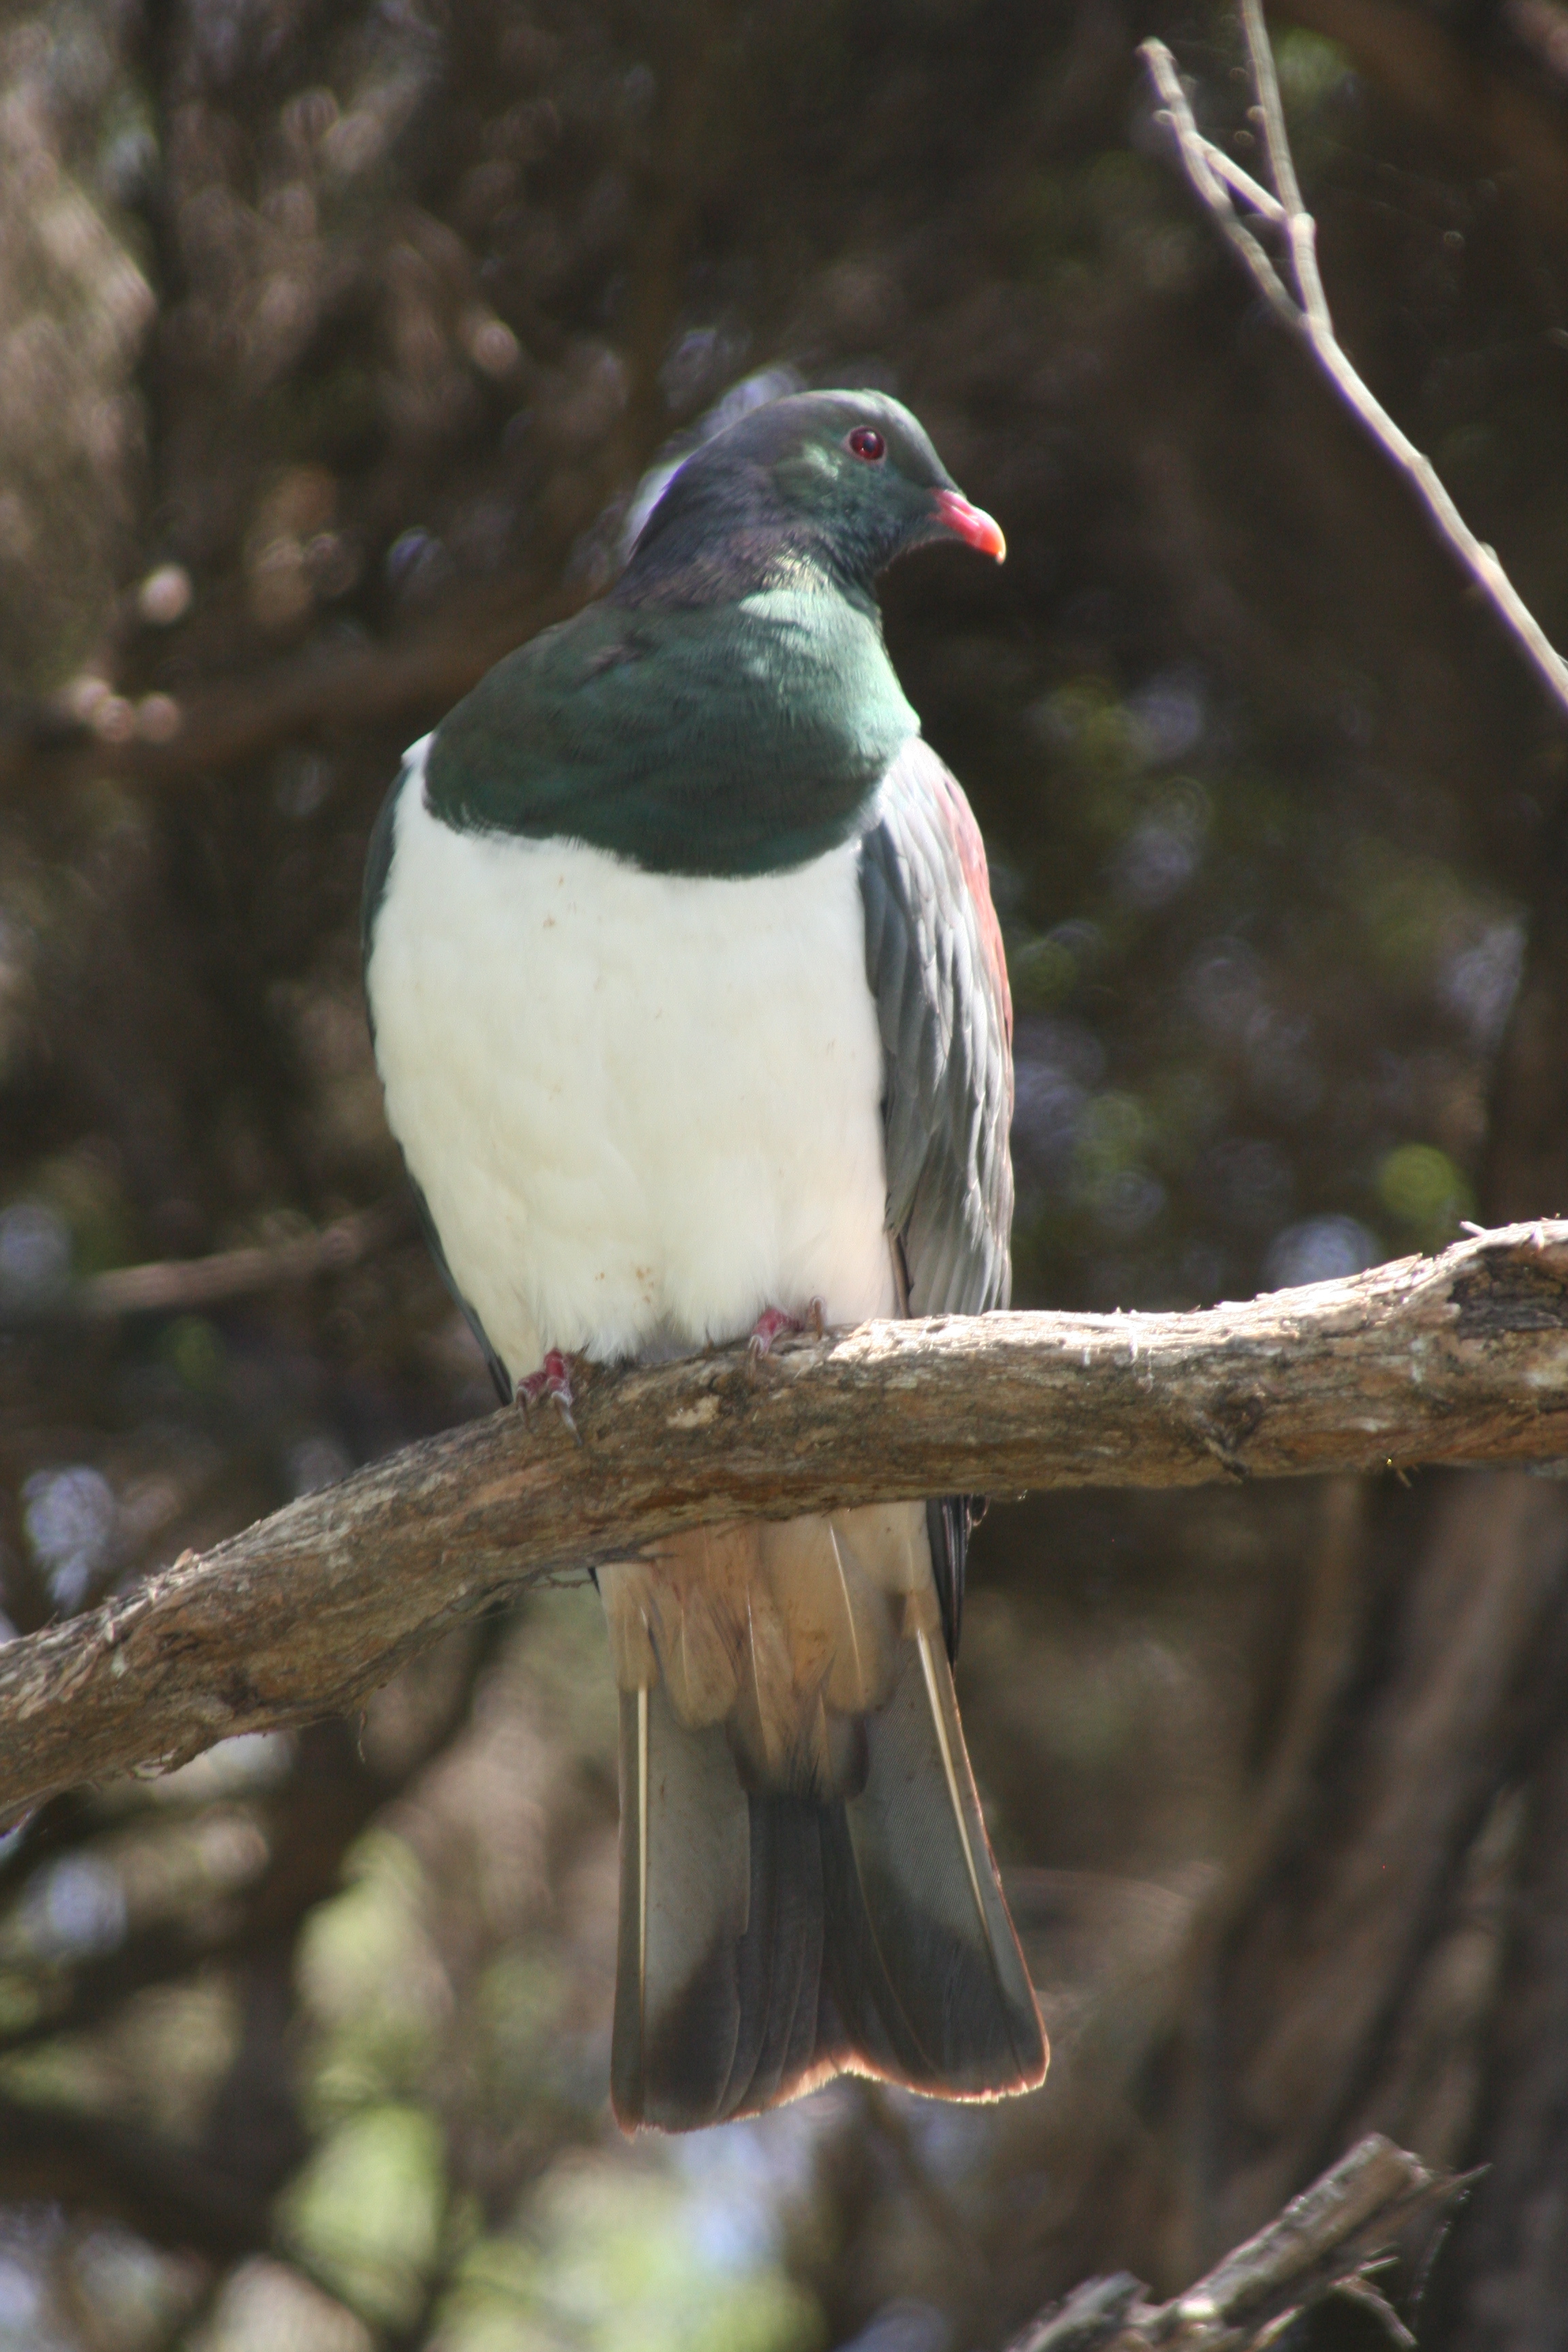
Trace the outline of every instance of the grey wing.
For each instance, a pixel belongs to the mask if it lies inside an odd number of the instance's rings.
[[[914,737],[904,745],[884,780],[859,857],[868,983],[877,1004],[883,1054],[883,1112],[888,1187],[887,1224],[900,1262],[907,1313],[977,1313],[1007,1305],[1011,1293],[1010,1234],[1014,1195],[1009,1139],[1013,1105],[1011,998],[981,836],[962,789],[930,747]],[[972,1497],[951,1497],[928,1505],[930,1531],[950,1655],[956,1654]]]
[[[1009,1303],[1013,1183],[1009,1142],[1013,1101],[1010,994],[980,835],[962,790],[935,753],[916,737],[904,745],[883,783],[860,857],[868,982],[877,1004],[883,1052],[889,1231],[900,1245],[910,1315],[980,1312]]]

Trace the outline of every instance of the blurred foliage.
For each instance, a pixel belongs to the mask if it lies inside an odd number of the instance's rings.
[[[1448,1240],[1488,1194],[1489,1089],[1526,956],[1562,879],[1543,848],[1567,766],[1560,729],[1373,457],[1233,278],[1160,152],[1132,51],[1146,30],[1173,41],[1207,131],[1257,163],[1234,18],[1153,0],[790,0],[763,10],[703,0],[12,0],[0,35],[0,1637],[31,1631],[489,1400],[487,1380],[412,1230],[314,1283],[88,1323],[72,1286],[117,1265],[288,1241],[401,1192],[363,1033],[354,923],[363,842],[397,756],[500,650],[604,587],[663,468],[742,404],[800,383],[882,383],[915,404],[964,488],[1005,522],[1006,571],[933,554],[887,583],[889,640],[931,737],[967,784],[987,835],[1016,1000],[1019,1301],[1152,1308],[1310,1281]],[[614,1704],[593,1594],[552,1592],[415,1661],[353,1726],[230,1745],[168,1777],[82,1792],[0,1842],[0,2352],[490,2352],[620,2347],[933,2352],[988,2342],[1097,2264],[1173,2285],[1224,2197],[1162,2085],[1204,1937],[1246,1874],[1311,1658],[1335,1497],[1296,1491],[1057,1498],[994,1511],[977,1546],[960,1685],[977,1772],[1058,2053],[1044,2093],[994,2111],[933,2107],[851,2084],[689,2145],[621,2142],[606,2115],[616,1878]],[[1461,11],[1339,0],[1279,35],[1285,100],[1344,340],[1556,635],[1568,641],[1568,110],[1539,16]],[[1452,1979],[1424,2155],[1458,2161],[1475,2145],[1480,2033],[1503,1929],[1474,1897],[1468,1977]],[[1427,71],[1433,57],[1513,106],[1514,155]],[[1380,1501],[1377,1608],[1400,1580]]]

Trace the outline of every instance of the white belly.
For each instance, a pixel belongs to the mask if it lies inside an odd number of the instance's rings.
[[[885,1212],[880,1039],[864,964],[864,926],[854,842],[784,877],[710,879],[648,875],[591,846],[455,832],[426,809],[421,744],[396,808],[394,854],[367,975],[389,1120],[428,1202],[455,1281],[515,1380],[552,1347],[607,1360],[739,1337],[768,1305],[797,1312],[816,1295],[837,1324],[891,1311],[894,1302]]]

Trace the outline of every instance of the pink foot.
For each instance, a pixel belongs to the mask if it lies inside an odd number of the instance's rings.
[[[574,1395],[566,1358],[559,1351],[552,1349],[545,1354],[541,1370],[524,1378],[517,1386],[517,1399],[528,1410],[546,1395],[556,1408],[565,1426],[578,1443],[582,1442],[571,1410]]]
[[[819,1338],[826,1330],[825,1303],[819,1296],[810,1299],[805,1316],[795,1316],[775,1307],[766,1308],[754,1325],[749,1342],[750,1352],[755,1358],[764,1357],[771,1353],[773,1343],[780,1336],[808,1330]]]

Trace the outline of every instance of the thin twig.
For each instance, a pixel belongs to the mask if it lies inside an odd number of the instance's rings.
[[[241,1248],[190,1260],[153,1262],[113,1270],[89,1279],[67,1297],[68,1309],[98,1322],[142,1312],[191,1312],[268,1289],[305,1283],[360,1264],[413,1228],[405,1205],[388,1203],[346,1216],[325,1229],[272,1244]]]
[[[1332,325],[1316,256],[1316,223],[1304,205],[1287,131],[1276,66],[1266,26],[1261,0],[1242,0],[1242,22],[1253,84],[1263,125],[1265,154],[1283,213],[1300,299],[1311,333],[1332,337]]]
[[[1287,219],[1285,209],[1272,194],[1222,150],[1211,142],[1200,141],[1206,163],[1226,187],[1272,225],[1283,226]]]
[[[1373,2283],[1361,2276],[1338,2281],[1333,2292],[1333,2299],[1356,2305],[1375,2319],[1387,2338],[1405,2352],[1414,2352],[1417,2343],[1415,2334],[1401,2321]]]
[[[1277,317],[1294,331],[1300,328],[1300,314],[1273,262],[1255,235],[1237,215],[1226,187],[1228,159],[1199,132],[1170,50],[1160,40],[1149,39],[1141,49],[1163,107],[1160,116],[1173,131],[1186,176]],[[1258,190],[1274,208],[1268,217],[1284,218],[1283,209],[1265,191]]]
[[[1317,262],[1314,222],[1301,203],[1259,0],[1243,0],[1244,23],[1269,163],[1278,189],[1297,290],[1291,295],[1258,240],[1236,213],[1227,187],[1237,185],[1234,169],[1198,129],[1170,50],[1157,39],[1144,42],[1140,48],[1161,103],[1159,116],[1170,128],[1186,179],[1277,317],[1302,338],[1352,414],[1410,482],[1439,534],[1533,666],[1563,711],[1568,715],[1568,663],[1560,656],[1511,582],[1495,552],[1471,531],[1428,458],[1410,441],[1356,373],[1334,333]]]
[[[319,1231],[294,1235],[284,1241],[216,1253],[195,1258],[149,1262],[114,1269],[41,1294],[0,1292],[0,1328],[76,1322],[109,1323],[134,1314],[190,1314],[268,1290],[301,1285],[358,1265],[414,1229],[408,1204],[397,1201],[353,1213]]]

